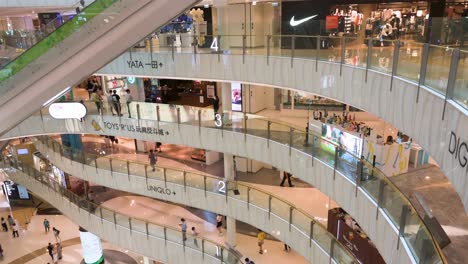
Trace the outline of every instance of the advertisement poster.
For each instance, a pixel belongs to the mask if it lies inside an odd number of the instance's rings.
[[[322,124],[322,138],[335,142],[349,152],[350,152],[357,156],[361,156],[361,151],[362,139],[349,133],[340,130],[336,128],[326,124]],[[327,142],[322,142],[322,148],[334,154],[335,149],[335,145]]]
[[[11,181],[4,181],[3,190],[8,199],[19,200],[26,200],[30,199],[29,193],[28,192],[26,188]]]
[[[242,110],[242,92],[241,83],[231,83],[232,104],[232,111],[237,111],[241,112]]]
[[[103,263],[104,261],[104,257],[101,243],[100,238],[93,234],[88,232],[84,232],[80,231],[80,238],[83,250],[83,254],[84,262],[87,264],[92,264]]]

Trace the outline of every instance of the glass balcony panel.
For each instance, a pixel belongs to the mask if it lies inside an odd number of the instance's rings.
[[[371,52],[371,62],[370,69],[389,74],[391,74],[393,65],[394,45],[392,40],[385,40],[373,39],[373,44]]]
[[[360,38],[352,37],[345,37],[345,45],[344,64],[351,65],[359,67],[366,67],[367,61],[367,57],[368,49],[366,39],[364,40]]]
[[[399,51],[398,63],[397,68],[396,75],[413,81],[418,82],[419,80],[423,49],[424,45],[422,43],[410,42],[406,42],[402,41]]]
[[[287,222],[289,222],[290,215],[290,210],[291,206],[285,202],[280,200],[276,198],[272,198],[271,203],[271,212]]]
[[[444,47],[430,45],[429,50],[428,60],[426,74],[424,82],[424,85],[441,94],[445,96],[450,68],[452,53],[453,49]]]
[[[342,41],[340,37],[325,36],[321,36],[320,39],[320,43],[319,60],[321,61],[325,61],[339,63],[341,62],[341,49]]]
[[[453,96],[454,101],[458,103],[467,110],[468,108],[468,51],[460,51],[460,56],[455,83],[454,91]]]

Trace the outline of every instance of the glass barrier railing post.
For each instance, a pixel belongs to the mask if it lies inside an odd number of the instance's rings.
[[[336,172],[338,164],[338,157],[340,148],[337,146],[335,146],[334,164],[333,180],[335,180],[336,176]]]
[[[148,187],[148,166],[146,163],[144,166],[145,174],[145,178],[146,184]]]
[[[197,45],[198,45],[197,36],[194,36],[193,43],[193,50],[194,60],[196,63]]]
[[[357,177],[356,180],[355,197],[357,197],[357,193],[359,188],[362,184],[362,180],[363,174],[364,164],[363,159],[364,161],[364,156],[361,156],[357,163],[356,176]]]
[[[453,98],[455,83],[457,76],[458,67],[459,63],[460,55],[460,49],[458,48],[454,48],[452,54],[450,68],[447,85],[446,93],[444,101],[444,107],[443,109],[442,120],[444,120],[445,113],[447,101],[447,99],[451,99]]]
[[[199,110],[197,111],[198,117],[198,123],[199,129],[199,133],[201,133],[201,110]]]
[[[272,201],[272,197],[273,196],[269,195],[268,204],[268,219],[269,219],[271,218],[272,204],[271,205]]]
[[[145,228],[147,239],[148,241],[149,239],[149,226],[148,222],[145,222]]]
[[[289,231],[291,232],[292,223],[293,219],[293,212],[294,208],[291,206],[289,208]]]
[[[173,62],[175,61],[175,48],[174,41],[171,46],[171,54]]]
[[[247,188],[247,208],[249,212],[250,206],[250,189],[252,188],[248,187]]]
[[[109,158],[109,162],[111,174],[113,177],[113,169],[112,160],[113,159]]]
[[[186,172],[184,169],[183,173],[183,177],[184,191],[186,194],[186,189],[187,185],[186,180]]]
[[[167,168],[163,168],[163,172],[164,182],[165,187],[167,188]]]
[[[366,68],[365,77],[365,81],[367,84],[368,75],[368,71],[370,67],[372,59],[371,57],[372,55],[372,49],[373,41],[371,37],[368,40],[367,38],[368,43],[367,44],[368,48],[367,49],[367,55]]]
[[[427,66],[429,55],[429,43],[424,43],[423,49],[422,52],[421,64],[420,68],[420,72],[418,80],[418,86],[416,99],[416,103],[418,103],[419,99],[420,89],[421,86],[424,82],[427,70]]]
[[[291,156],[292,152],[293,139],[294,129],[295,128],[290,127],[289,136],[289,156]]]
[[[397,251],[399,248],[400,242],[400,238],[403,237],[404,237],[405,228],[406,224],[406,220],[409,212],[410,212],[410,210],[409,206],[405,204],[405,205],[402,206],[401,212],[401,216],[399,225],[399,235],[397,243]]]
[[[99,210],[100,214],[101,224],[103,223],[103,217],[102,208],[100,205]]]
[[[314,231],[315,222],[313,220],[310,222],[310,226],[309,241],[309,247],[313,246],[312,245],[312,242],[314,234],[313,229]]]
[[[332,261],[334,257],[334,251],[335,241],[336,241],[335,239],[331,239],[330,242],[330,247],[329,264],[331,264],[334,262]]]
[[[136,104],[137,115],[137,119],[139,120],[141,119],[141,115],[140,104]],[[131,118],[130,106],[129,108],[128,106],[129,112],[129,118]]]
[[[376,214],[376,220],[378,219],[379,211],[380,208],[382,208],[383,201],[384,197],[384,193],[386,182],[382,180],[380,180],[379,187],[378,199],[377,203]],[[374,170],[373,168],[372,170]]]
[[[159,105],[156,105],[156,113],[157,117],[156,115],[157,121],[157,126],[159,130],[160,115],[160,109]]]
[[[346,40],[345,42],[346,38],[345,37],[341,37],[341,51],[340,68],[340,76],[342,76],[342,68],[345,61],[345,50]]]
[[[207,179],[205,175],[202,177],[204,177],[203,181],[204,179],[204,193],[206,199],[207,196],[207,186],[206,182],[207,184]]]
[[[393,50],[394,48],[393,55],[392,70],[391,74],[390,85],[390,91],[392,91],[393,81],[395,75],[397,71],[398,64],[399,58],[400,44],[400,40],[397,40],[392,43],[394,43]]]
[[[177,117],[177,122],[179,126],[181,122],[180,113],[180,109],[178,106],[176,109]]]
[[[129,180],[130,182],[130,162],[128,159],[126,162],[127,174]]]
[[[129,230],[131,236],[132,233],[132,224],[131,217],[128,218]]]
[[[167,230],[165,226],[163,229],[165,243],[166,246],[167,244]]]
[[[321,43],[320,36],[317,36],[316,47],[316,52],[315,65],[315,69],[317,73],[318,70],[318,62],[320,54],[320,49]]]
[[[245,64],[245,60],[246,48],[246,35],[243,35],[242,38],[242,52],[243,64]]]
[[[117,229],[117,222],[116,213],[117,212],[113,211],[113,217],[115,229]]]
[[[292,43],[291,48],[292,46],[291,51],[291,68],[293,68],[294,55],[295,51],[295,36],[293,36],[295,35],[291,36],[291,45]]]
[[[247,123],[248,117],[246,113],[244,111],[243,115],[244,123],[244,142],[246,142],[247,134]]]
[[[224,191],[226,203],[228,202],[228,198],[229,184],[230,183],[229,180],[226,180],[225,183],[226,188],[225,186],[225,193]]]
[[[225,112],[221,113],[221,135],[223,139],[224,135],[224,131],[223,133],[224,129],[224,122],[225,124],[224,119],[225,114],[223,113]]]
[[[205,241],[203,238],[201,241],[202,255],[202,259],[204,259],[205,251]]]
[[[267,35],[267,65],[269,65],[270,51],[270,44],[272,36],[271,35]]]
[[[270,145],[271,133],[271,126],[272,122],[271,121],[267,121],[267,145],[268,149]]]

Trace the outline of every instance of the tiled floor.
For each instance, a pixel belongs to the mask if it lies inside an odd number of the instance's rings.
[[[430,211],[439,222],[449,237],[452,242],[446,247],[442,249],[449,263],[467,263],[468,257],[468,251],[466,250],[468,243],[468,218],[458,194],[440,169],[432,164],[415,170],[411,172],[397,176],[390,177],[390,179],[411,201],[418,211],[419,215],[423,216],[425,212],[418,200],[416,195],[420,195]]]

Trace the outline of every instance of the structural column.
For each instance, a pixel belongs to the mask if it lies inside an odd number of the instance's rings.
[[[224,111],[231,111],[232,109],[232,100],[231,87],[231,83],[228,83],[225,82],[221,83],[221,102],[222,108],[220,108]]]
[[[226,154],[225,152],[224,157],[224,177],[226,181],[232,181],[236,178],[234,178],[235,168],[234,164],[233,155],[231,154]],[[230,217],[226,217],[226,227],[227,241],[230,246],[235,247],[236,245],[236,221],[235,219]],[[227,188],[226,191],[230,191]]]

